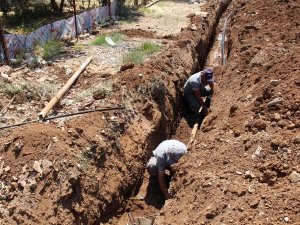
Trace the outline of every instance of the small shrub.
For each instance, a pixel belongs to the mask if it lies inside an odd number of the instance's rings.
[[[114,43],[117,43],[123,40],[124,38],[124,36],[123,35],[119,33],[114,33],[116,34],[110,34],[112,35],[106,34],[107,35],[102,35],[98,37],[90,43],[93,45],[100,46],[109,46],[105,39],[106,37],[110,37]]]
[[[147,55],[149,55],[160,51],[161,50],[161,46],[157,44],[149,42],[145,42],[141,44],[137,49]]]
[[[166,88],[163,82],[159,80],[154,80],[151,84],[151,88],[150,90],[152,98],[156,101],[161,103],[162,101],[163,103],[166,93]]]
[[[145,42],[143,43],[142,43],[130,52],[123,55],[123,63],[127,63],[131,62],[135,64],[139,64],[143,63],[146,57],[150,55],[159,51],[162,47],[160,45],[153,43],[149,42]]]
[[[13,96],[20,93],[22,91],[22,87],[12,84],[8,84],[1,82],[0,83],[0,91],[5,94],[11,96]]]
[[[47,60],[59,54],[60,52],[61,47],[61,43],[57,41],[49,40],[51,41],[47,41],[43,48],[43,53],[42,57],[46,60]]]
[[[136,64],[140,64],[144,62],[144,54],[143,54],[140,52],[135,50],[132,52],[130,52],[123,55],[123,63],[131,63],[129,62]]]
[[[76,43],[73,48],[75,52],[81,52],[84,48],[84,46],[82,44],[78,43]]]

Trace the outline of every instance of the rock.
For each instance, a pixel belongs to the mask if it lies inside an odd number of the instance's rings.
[[[196,15],[195,13],[191,13],[185,17],[190,18],[197,16]]]
[[[289,222],[289,218],[286,216],[283,218],[286,223]]]
[[[36,57],[30,57],[28,60],[28,67],[32,69],[36,68],[38,65],[38,61]]]
[[[202,187],[205,188],[212,186],[212,183],[210,182],[206,182],[202,184]]]
[[[275,113],[274,116],[275,121],[277,121],[277,122],[281,120],[281,115],[279,113]]]
[[[123,71],[134,68],[134,63],[130,62],[129,63],[123,64],[121,65],[120,70],[121,71]]]
[[[277,98],[276,98],[271,101],[267,104],[269,108],[270,107],[275,106],[283,102],[283,99],[279,97]]]
[[[26,181],[24,180],[21,181],[17,184],[22,188],[24,189],[26,186]]]
[[[296,183],[300,181],[300,174],[295,171],[294,171],[290,174],[289,178],[292,183]]]
[[[100,91],[95,91],[93,94],[93,99],[98,100],[107,98],[106,97],[107,93],[103,91],[99,90]]]
[[[276,139],[276,138],[272,140],[271,143],[271,147],[275,148],[282,147],[287,147],[288,145],[285,141],[278,139]]]
[[[192,31],[197,31],[198,30],[195,24],[192,24],[190,28]]]
[[[8,167],[7,165],[4,169],[5,172],[8,172],[10,169],[9,165]]]
[[[31,179],[29,179],[28,182],[29,187],[31,192],[34,192],[35,191],[37,187],[37,183],[35,179],[33,178]]]
[[[259,156],[261,153],[262,149],[259,145],[254,153],[254,155]]]
[[[269,58],[266,52],[267,51],[261,50],[253,57],[253,58],[250,62],[250,64],[249,65],[253,67],[254,66],[260,66],[260,65],[264,66],[268,64],[269,60]]]
[[[231,106],[230,109],[230,114],[228,115],[232,115],[238,108],[239,107],[235,104]]]
[[[37,172],[41,174],[43,173],[43,169],[42,171],[40,163],[39,161],[34,161],[33,165],[33,169]]]
[[[13,68],[10,67],[10,66],[4,65],[6,66],[1,66],[0,69],[0,74],[6,73],[4,74],[11,75],[13,72]]]
[[[240,175],[244,174],[242,172],[238,171],[236,171],[236,174]]]
[[[272,86],[276,86],[281,82],[278,80],[271,80],[270,83]]]
[[[250,204],[250,207],[253,208],[257,208],[260,202],[260,198],[255,198],[257,199],[252,200]]]
[[[300,144],[300,137],[295,137],[293,141],[295,144]]]
[[[52,138],[53,142],[55,142],[55,143],[59,141],[59,140],[56,136]]]
[[[10,186],[11,190],[13,190],[13,191],[17,189],[18,187],[18,183],[16,182],[12,182]]]

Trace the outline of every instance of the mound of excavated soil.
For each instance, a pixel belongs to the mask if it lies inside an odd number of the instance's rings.
[[[177,193],[175,198],[167,201],[165,206],[161,212],[156,224],[299,224],[300,219],[299,210],[300,142],[299,126],[300,122],[299,71],[300,60],[299,33],[299,1],[259,1],[235,1],[228,9],[227,15],[232,12],[231,18],[227,28],[229,35],[228,44],[229,52],[227,65],[220,68],[216,76],[218,81],[212,105],[212,112],[205,120],[197,139],[196,149],[180,162],[180,170],[172,184]],[[182,123],[177,133],[176,138],[188,141],[188,136],[185,127]]]
[[[138,191],[142,181],[145,165],[154,148],[163,140],[175,132],[182,86],[187,76],[199,68],[199,64],[203,64],[210,45],[217,21],[226,4],[215,2],[209,8],[211,14],[207,20],[198,16],[192,17],[192,22],[197,29],[186,28],[172,45],[147,63],[116,74],[111,79],[112,89],[109,95],[105,96],[105,104],[112,105],[124,104],[126,109],[120,111],[90,114],[71,119],[41,124],[30,124],[15,129],[0,140],[1,158],[0,164],[1,172],[1,181],[0,222],[6,224],[98,224],[107,220],[124,210],[127,199]],[[78,81],[77,87],[84,86],[99,80],[104,74],[89,74],[87,69],[85,76],[86,82]]]

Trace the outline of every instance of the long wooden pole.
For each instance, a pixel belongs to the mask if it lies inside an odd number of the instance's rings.
[[[75,31],[77,42],[78,40],[78,31],[77,20],[76,9],[76,5],[75,0],[73,0],[73,7],[74,15],[75,27]]]
[[[72,85],[76,80],[81,73],[88,65],[92,60],[92,56],[91,56],[85,60],[85,61],[80,67],[67,82],[51,100],[39,114],[38,114],[40,119],[44,119],[48,114],[49,112],[60,100],[70,88]]]

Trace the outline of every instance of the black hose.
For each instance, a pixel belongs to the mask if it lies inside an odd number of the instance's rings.
[[[94,112],[110,111],[113,110],[120,110],[126,108],[123,106],[118,107],[106,108],[90,110],[81,111],[73,113],[59,115],[45,118],[41,120],[42,119],[33,120],[21,123],[11,125],[0,127],[0,131],[1,130],[5,129],[19,126],[31,123],[40,122],[44,122],[46,121],[55,119],[60,118],[71,116],[72,116],[89,113]]]

